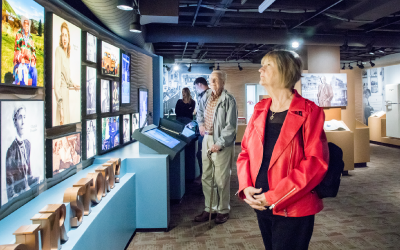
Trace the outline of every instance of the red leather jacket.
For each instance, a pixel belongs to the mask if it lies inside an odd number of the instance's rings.
[[[279,136],[273,151],[268,171],[268,180],[270,190],[264,193],[267,201],[273,209],[273,214],[291,217],[299,217],[313,215],[323,210],[323,202],[313,190],[322,180],[328,168],[329,154],[327,140],[323,128],[325,117],[323,110],[314,103],[300,96],[297,91],[293,89],[293,98]],[[247,126],[242,142],[242,150],[238,157],[237,168],[239,183],[239,197],[245,198],[243,190],[250,186],[254,186],[262,162],[265,127],[267,114],[271,104],[271,98],[263,100],[256,104],[253,114]]]

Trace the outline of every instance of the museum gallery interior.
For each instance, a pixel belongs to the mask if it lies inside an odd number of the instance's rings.
[[[0,108],[0,250],[95,249],[264,249],[255,212],[235,195],[238,189],[236,162],[245,130],[257,103],[271,96],[259,83],[261,60],[266,53],[275,50],[294,50],[304,62],[302,77],[294,87],[300,95],[323,108],[325,115],[324,130],[328,141],[342,148],[344,165],[338,197],[324,199],[324,210],[317,215],[309,249],[396,249],[400,243],[400,193],[399,189],[400,165],[400,6],[399,0],[333,0],[317,1],[295,0],[59,0],[2,0]],[[201,169],[197,158],[199,130],[195,111],[193,120],[183,122],[176,117],[175,108],[184,88],[188,88],[193,99],[197,101],[198,93],[193,83],[199,76],[209,81],[212,71],[223,71],[228,75],[224,87],[236,100],[238,116],[230,183],[231,203],[230,219],[224,224],[193,222],[194,217],[203,211],[204,203],[201,181]]]

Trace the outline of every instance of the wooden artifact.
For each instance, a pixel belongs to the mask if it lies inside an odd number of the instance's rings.
[[[119,158],[112,158],[107,162],[112,162],[110,161],[116,162],[115,173],[114,171],[115,177],[115,182],[118,183],[119,183],[120,179],[119,174],[120,176],[121,163],[121,159]]]
[[[108,167],[109,169],[108,174],[109,172],[109,185],[111,189],[113,189],[115,185],[115,174],[114,176],[115,170],[114,171],[115,167],[116,164],[114,162],[110,163],[111,162],[107,162],[101,165],[104,167]]]
[[[87,174],[87,178],[89,178],[93,179],[93,181],[90,186],[90,191],[91,201],[96,204],[100,203],[101,199],[102,199],[105,185],[104,184],[104,179],[102,174],[98,172],[94,172],[96,173],[89,173]]]
[[[39,242],[38,235],[40,227],[40,225],[38,224],[34,224],[30,225],[24,225],[17,229],[13,234],[15,235],[16,239],[16,244],[22,244],[26,246],[26,250],[39,250]]]
[[[52,230],[56,230],[59,229],[58,232],[56,231],[57,235],[59,235],[59,238],[62,243],[66,242],[68,239],[67,233],[65,228],[66,208],[65,204],[49,204],[39,211],[40,214],[54,213],[55,217],[54,224],[51,225],[52,229]],[[43,238],[42,241],[43,243]]]
[[[83,178],[73,185],[73,187],[82,187],[79,192],[78,195],[82,196],[83,199],[84,215],[89,215],[91,211],[91,196],[90,187],[93,183],[93,179],[89,178]]]
[[[8,244],[4,245],[0,245],[0,250],[27,250],[27,247],[23,244]]]
[[[64,194],[63,201],[65,203],[70,203],[72,216],[71,221],[71,227],[79,227],[83,220],[84,210],[83,200],[83,196],[85,189],[84,187],[69,187],[71,188],[67,188]]]
[[[109,175],[109,168],[107,167],[102,166],[95,169],[95,172],[103,174],[102,175],[104,180],[104,184],[103,197],[105,197],[110,190]]]

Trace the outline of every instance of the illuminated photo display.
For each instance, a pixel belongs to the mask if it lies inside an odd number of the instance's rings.
[[[130,59],[129,55],[122,53],[122,64],[121,89],[121,103],[124,104],[130,103]]]
[[[105,113],[110,112],[110,81],[101,79],[101,113]]]
[[[44,180],[44,101],[1,101],[1,188],[1,204],[3,205],[18,197],[23,193],[33,188]]]
[[[89,33],[87,33],[86,48],[86,60],[91,62],[96,63],[97,61],[97,51],[96,53],[97,47],[97,38],[93,35]]]
[[[148,113],[148,93],[147,89],[139,89],[139,114],[140,128],[144,126],[147,126],[146,118]]]
[[[101,122],[102,126],[102,151],[106,151],[115,147],[119,145],[119,116],[116,116],[112,117],[102,118]]]
[[[112,81],[112,112],[120,111],[119,110],[119,106],[120,102],[119,101],[119,83],[115,81]]]
[[[133,132],[137,129],[139,128],[139,113],[135,113],[133,114],[132,115],[132,132]]]
[[[97,154],[96,145],[96,120],[94,119],[92,120],[87,120],[86,123],[86,128],[87,132],[86,136],[87,146],[86,148],[87,152],[87,159],[88,159],[96,155]]]
[[[70,135],[52,140],[53,158],[52,156],[53,162],[53,176],[62,172],[76,165],[81,162],[81,133],[77,133]]]
[[[97,113],[96,112],[96,69],[91,67],[87,67],[86,70],[86,114],[88,115]]]
[[[128,113],[127,115],[123,115],[123,143],[129,142],[130,140],[130,116]]]
[[[52,100],[53,114],[53,126],[63,125],[80,122],[81,118],[81,108],[80,103],[81,89],[81,31],[78,27],[63,19],[53,14],[53,49],[52,53],[53,59],[52,71],[53,75],[53,91],[52,89],[53,96]]]
[[[33,0],[2,0],[2,30],[1,53],[1,83],[13,85],[32,87],[43,87],[44,85],[44,20],[44,8]]]
[[[120,58],[120,49],[114,46],[103,41],[102,42],[102,74],[107,75],[118,77],[120,69],[119,70]]]

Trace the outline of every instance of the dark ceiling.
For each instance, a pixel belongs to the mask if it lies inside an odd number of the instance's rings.
[[[258,13],[258,7],[264,0],[179,0],[179,19],[178,24],[148,24],[145,28],[146,32],[141,39],[130,36],[128,29],[116,29],[119,23],[112,20],[119,16],[115,11],[109,15],[103,15],[107,2],[107,8],[111,8],[110,3],[116,4],[116,0],[82,0],[87,6],[108,28],[129,41],[141,47],[146,43],[153,43],[155,53],[170,61],[195,62],[226,61],[241,61],[258,62],[263,55],[270,50],[276,48],[288,47],[293,39],[298,39],[302,45],[326,45],[341,46],[341,60],[346,62],[374,60],[385,55],[396,53],[400,53],[400,0],[281,0],[277,0],[263,13]],[[74,0],[65,0],[70,3]]]

